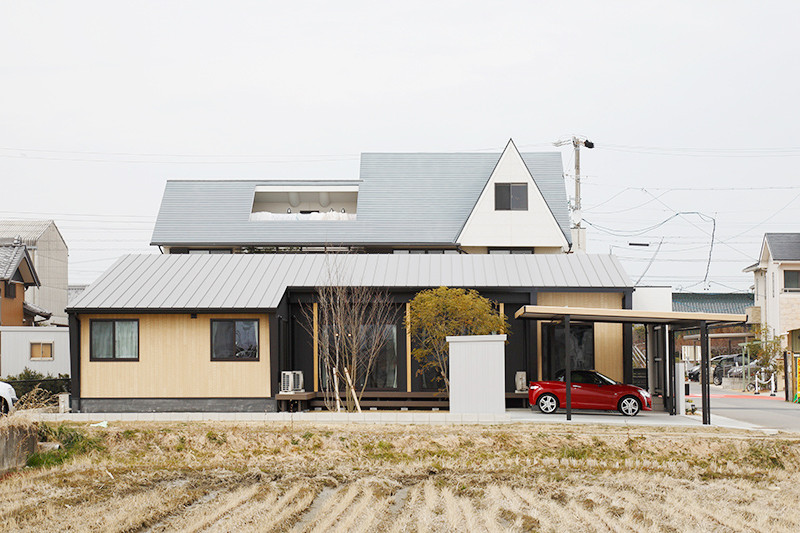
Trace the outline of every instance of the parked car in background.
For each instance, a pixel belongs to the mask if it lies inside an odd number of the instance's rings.
[[[728,370],[738,365],[741,367],[744,355],[740,354],[727,355],[717,356],[718,358],[713,374],[713,381],[715,385],[721,385],[723,377],[727,375]]]
[[[14,404],[17,400],[17,397],[14,388],[10,385],[4,382],[0,382],[0,414],[4,415],[13,411]]]
[[[571,373],[571,405],[575,409],[616,410],[626,416],[634,416],[642,410],[652,410],[652,401],[649,393],[638,387],[619,383],[598,372],[591,370],[576,370]],[[548,381],[531,382],[529,388],[529,399],[531,407],[536,406],[544,414],[554,413],[558,408],[566,405],[566,386],[563,369],[557,373],[556,380]]]
[[[699,382],[701,373],[701,364],[697,364],[690,369],[687,373],[688,380]],[[715,356],[710,359],[710,365],[713,369],[717,363],[722,359],[729,356],[722,355],[718,356]]]
[[[747,365],[742,366],[742,365],[732,367],[728,369],[727,373],[727,377],[732,378],[740,378],[744,375],[754,376],[757,372],[761,372],[763,370],[767,370],[759,365],[757,361],[753,361]]]

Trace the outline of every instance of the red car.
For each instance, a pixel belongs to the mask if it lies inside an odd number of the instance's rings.
[[[647,391],[635,386],[621,384],[595,371],[577,370],[571,373],[571,401],[573,409],[616,410],[626,416],[635,416],[641,410],[649,411],[653,409],[650,395]],[[557,379],[553,381],[530,382],[529,399],[531,407],[537,406],[542,413],[554,413],[558,408],[566,406],[566,392],[564,370],[557,372]]]

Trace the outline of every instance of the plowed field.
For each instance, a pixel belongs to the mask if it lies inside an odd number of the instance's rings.
[[[688,430],[552,425],[472,426],[276,425],[217,423],[111,423],[107,429],[73,424],[93,444],[63,464],[47,468],[32,468],[6,476],[0,483],[0,528],[4,531],[220,531],[460,531],[658,531],[799,531],[800,523],[800,436],[772,436],[716,429]]]

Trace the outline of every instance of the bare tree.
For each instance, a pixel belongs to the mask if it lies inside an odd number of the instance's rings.
[[[326,257],[327,276],[316,289],[316,305],[304,306],[305,328],[317,346],[321,372],[321,388],[324,393],[326,407],[330,410],[360,410],[360,400],[370,381],[377,360],[396,332],[395,326],[398,316],[398,307],[384,288],[360,285],[359,280],[353,279],[352,267],[355,255],[328,253]],[[344,392],[344,403],[340,398]]]

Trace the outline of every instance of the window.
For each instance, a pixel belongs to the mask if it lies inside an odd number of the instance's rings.
[[[792,270],[785,270],[784,273],[784,287],[785,291],[792,291],[790,292],[800,291],[800,271]]]
[[[30,357],[31,360],[53,360],[53,342],[31,342]]]
[[[246,320],[211,320],[211,361],[233,361],[246,360],[255,361],[259,360],[259,345],[258,338],[259,320],[255,319]]]
[[[90,320],[90,359],[95,361],[100,360],[127,360],[138,361],[139,355],[139,335],[138,320]]]
[[[393,324],[365,325],[358,326],[358,332],[359,343],[355,374],[352,378],[356,388],[364,387],[371,390],[390,389],[397,389],[398,368],[397,353],[397,326]],[[346,350],[347,348],[336,342],[336,337],[331,326],[322,325],[321,330],[320,357],[320,383],[323,388],[332,388],[328,382],[328,372],[337,349]],[[381,345],[381,349],[376,353],[369,348]],[[366,366],[370,366],[370,371],[365,383]],[[340,382],[340,387],[344,389],[344,383]]]
[[[5,294],[6,298],[11,299],[15,299],[16,297],[16,283],[9,281],[8,280],[5,284],[6,288],[5,290]]]
[[[497,183],[495,186],[495,210],[527,210],[528,206],[527,183]]]

